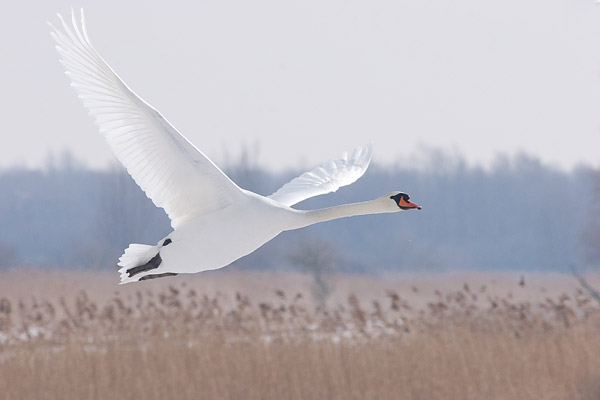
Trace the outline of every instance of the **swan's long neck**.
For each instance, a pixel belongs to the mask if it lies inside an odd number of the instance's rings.
[[[380,200],[376,199],[370,201],[346,204],[332,207],[314,210],[298,211],[298,217],[295,222],[295,226],[290,229],[296,229],[311,225],[316,223],[323,222],[346,217],[371,214],[386,213],[393,211],[383,208]]]

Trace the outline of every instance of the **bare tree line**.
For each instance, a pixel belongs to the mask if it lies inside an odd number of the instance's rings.
[[[407,166],[385,167],[373,165],[364,177],[356,183],[333,194],[312,199],[300,204],[299,208],[315,208],[339,203],[366,200],[397,189],[406,191],[425,208],[421,213],[359,217],[308,228],[298,233],[285,233],[255,253],[237,262],[240,266],[256,268],[288,268],[301,263],[293,258],[301,237],[337,250],[334,264],[341,270],[370,271],[424,269],[428,270],[461,269],[548,269],[568,271],[569,265],[594,266],[600,259],[597,243],[600,235],[599,171],[584,167],[570,171],[554,169],[529,156],[501,157],[488,169],[467,165],[462,159],[431,151],[416,168]],[[102,171],[88,170],[70,158],[44,170],[13,169],[0,171],[0,212],[2,224],[0,231],[0,268],[18,264],[50,266],[111,268],[122,251],[130,242],[153,243],[170,231],[169,222],[163,211],[154,207],[121,167]],[[240,186],[268,195],[300,171],[270,172],[246,157],[225,170]]]

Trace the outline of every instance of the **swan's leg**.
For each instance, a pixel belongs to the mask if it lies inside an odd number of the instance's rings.
[[[126,271],[129,277],[131,277],[141,272],[143,272],[158,268],[160,265],[162,261],[161,257],[159,252],[155,256],[146,263],[142,265],[131,268]]]
[[[163,277],[174,276],[178,275],[178,273],[174,273],[169,272],[165,273],[157,274],[152,274],[146,275],[140,278],[139,281],[147,280],[152,279],[159,278]]]

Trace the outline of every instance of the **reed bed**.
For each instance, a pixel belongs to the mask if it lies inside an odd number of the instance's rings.
[[[421,289],[400,290],[380,282],[380,292],[337,292],[337,301],[314,302],[305,282],[271,290],[250,296],[238,290],[210,293],[192,280],[172,279],[157,285],[134,285],[111,296],[98,296],[84,289],[41,298],[38,293],[4,296],[0,285],[0,392],[5,399],[404,399],[600,399],[600,308],[580,289],[572,287],[567,291],[537,293],[536,300],[527,300],[527,296],[499,295],[488,288],[494,284],[464,284],[432,291],[425,300],[413,301]],[[528,291],[522,281],[514,290]]]

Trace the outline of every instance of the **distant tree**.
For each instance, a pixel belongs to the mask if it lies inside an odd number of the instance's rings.
[[[600,268],[600,172],[593,173],[593,188],[591,204],[588,212],[588,216],[582,230],[581,239],[585,258],[588,263],[596,265]]]
[[[19,258],[15,247],[10,244],[0,242],[0,269],[5,269],[12,268],[18,266]]]
[[[600,269],[600,171],[596,171],[590,174],[592,182],[592,194],[585,222],[581,231],[580,237],[583,249],[585,263],[597,269]],[[592,287],[575,265],[571,264],[571,271],[580,284],[596,301],[600,302],[600,294],[598,290]]]
[[[124,169],[118,165],[104,173],[99,189],[97,206],[90,234],[93,240],[89,242],[85,250],[89,254],[88,261],[93,265],[100,266],[115,265],[119,256],[130,243],[152,243],[156,242],[169,231],[169,223],[164,211],[155,207]]]
[[[566,171],[554,168],[528,156],[500,157],[488,168],[467,165],[459,155],[430,150],[413,164],[392,166],[372,165],[362,179],[331,194],[308,199],[294,206],[299,209],[311,209],[371,199],[395,189],[404,190],[424,209],[420,212],[374,215],[337,220],[308,227],[298,232],[286,232],[254,253],[235,263],[244,268],[277,268],[289,261],[290,249],[303,248],[296,240],[300,236],[327,238],[327,246],[340,249],[344,271],[355,271],[472,269],[568,270],[569,265],[600,264],[600,172],[584,167]],[[45,170],[15,169],[0,171],[0,242],[13,246],[21,262],[46,266],[87,267],[93,265],[114,267],[116,260],[129,243],[154,243],[170,231],[169,221],[162,209],[156,208],[121,166],[101,171],[87,169],[69,155],[65,154],[47,162]],[[301,172],[289,170],[275,173],[260,166],[256,160],[257,148],[243,151],[238,163],[229,165],[225,172],[241,187],[267,195]],[[322,285],[320,293],[327,293],[327,285]],[[307,260],[311,253],[299,251]]]
[[[336,263],[337,253],[335,246],[332,242],[317,238],[304,236],[298,241],[297,245],[293,251],[289,256],[289,261],[303,271],[309,273],[313,279],[312,294],[319,305],[324,305],[327,299],[333,291],[333,278],[337,271]]]

